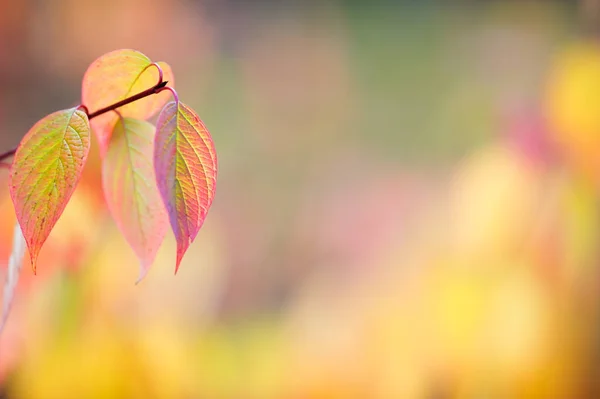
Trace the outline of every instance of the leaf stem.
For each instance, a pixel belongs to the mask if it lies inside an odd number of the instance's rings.
[[[179,100],[178,95],[174,88],[170,87],[163,87],[158,90],[158,92],[160,92],[166,90],[170,91],[173,96],[175,102],[178,103],[179,103]]]
[[[87,108],[84,104],[79,106],[85,111],[88,116],[88,119],[92,119],[105,113],[116,110],[118,108],[154,94],[156,94],[165,89],[170,89],[177,101],[176,91],[166,86],[169,81],[163,81],[163,74],[161,68],[155,64],[150,64],[157,67],[159,72],[159,82],[152,87],[139,93],[115,103],[96,111],[89,113]],[[14,148],[10,150],[0,154],[0,161],[13,156],[18,148]]]

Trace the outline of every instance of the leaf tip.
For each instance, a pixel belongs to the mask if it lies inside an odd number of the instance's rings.
[[[37,273],[37,256],[32,255],[31,258],[31,263],[33,274],[36,275]]]
[[[177,257],[176,264],[175,268],[174,275],[177,275],[180,265],[182,257],[183,256],[178,255]]]
[[[135,285],[138,285],[146,276],[148,274],[149,268],[150,265],[145,262],[141,262],[140,265],[140,271],[137,279],[135,283]]]
[[[190,243],[190,242],[189,238],[185,239],[182,240],[178,238],[177,241],[177,246],[176,263],[174,275],[176,275],[178,271],[183,258],[189,247]]]

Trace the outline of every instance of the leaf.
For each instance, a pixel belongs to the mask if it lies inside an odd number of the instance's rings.
[[[82,102],[91,113],[118,102],[152,87],[158,83],[159,74],[157,68],[152,65],[152,61],[145,55],[135,50],[123,49],[108,53],[95,60],[88,68],[84,75],[82,86]],[[169,100],[169,92],[150,96],[119,108],[119,111],[123,117],[130,117],[140,119],[146,119],[154,115]],[[118,118],[112,111],[91,119],[92,129],[98,137],[101,154],[105,154],[112,130]],[[170,66],[163,62],[157,62],[163,72],[163,81],[168,81],[171,88],[174,84],[174,79]]]
[[[156,181],[153,163],[153,142],[155,127],[148,122],[130,118],[119,118],[112,133],[112,137],[103,164],[103,187],[105,196],[109,209],[119,228],[140,260],[140,273],[138,282],[146,275],[165,236],[168,226],[167,214],[162,204],[160,194],[156,186]]]
[[[90,144],[90,128],[87,115],[77,107],[56,112],[47,116],[35,124],[24,137],[16,151],[10,171],[9,186],[11,196],[18,220],[26,240],[31,257],[32,267],[35,274],[37,257],[41,248],[66,206],[79,180],[89,152]]]
[[[155,140],[154,162],[158,187],[164,202],[177,243],[176,273],[187,249],[196,236],[204,221],[215,194],[217,167],[216,151],[211,137],[203,123],[192,109],[180,102],[169,102],[159,115]]]
[[[3,297],[2,314],[0,324],[0,330],[1,332],[4,328],[10,312],[22,265],[26,247],[26,243],[20,227],[17,222],[14,227],[12,250],[8,261],[7,276],[4,286],[3,293]]]

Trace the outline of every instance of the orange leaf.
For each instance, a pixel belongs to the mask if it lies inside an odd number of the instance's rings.
[[[90,128],[87,114],[75,107],[50,114],[35,124],[24,137],[16,150],[9,178],[9,187],[16,214],[30,253],[33,271],[36,272],[36,262],[40,249],[64,210],[79,180],[89,152],[90,144]]]
[[[118,102],[152,87],[159,82],[159,69],[152,65],[152,61],[145,55],[135,50],[124,49],[114,51],[101,56],[90,65],[84,76],[82,86],[82,102],[91,113]],[[169,93],[159,93],[134,102],[120,108],[119,111],[123,117],[130,117],[140,119],[147,119],[156,113],[169,100]],[[109,112],[92,119],[91,123],[92,127],[99,140],[101,154],[104,155],[107,149],[110,135],[118,117],[114,112]],[[175,84],[171,68],[165,62],[157,62],[163,72],[163,81],[168,81],[171,88]]]
[[[155,127],[148,122],[130,118],[119,118],[112,133],[112,137],[103,164],[103,185],[106,201],[113,217],[128,242],[140,260],[140,273],[138,282],[144,277],[153,261],[166,233],[168,226],[167,216],[157,187],[153,165],[153,141]]]
[[[160,113],[157,123],[154,160],[158,187],[166,207],[170,222],[177,241],[176,273],[187,249],[196,236],[204,221],[215,194],[217,167],[216,151],[211,137],[203,123],[193,110],[180,101],[168,103]]]

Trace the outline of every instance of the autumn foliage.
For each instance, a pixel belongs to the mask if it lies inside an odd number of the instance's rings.
[[[180,101],[174,89],[171,68],[164,62],[154,63],[142,53],[132,50],[118,50],[102,56],[91,64],[84,76],[82,87],[82,105],[52,113],[35,124],[25,136],[16,150],[10,171],[9,186],[18,221],[27,244],[34,273],[36,269],[36,261],[41,248],[65,208],[79,181],[90,150],[90,135],[92,131],[97,135],[103,160],[103,187],[107,203],[114,219],[140,260],[140,279],[146,274],[165,235],[169,219],[178,244],[176,270],[189,245],[193,241],[202,225],[214,197],[217,166],[216,154],[211,136],[195,112]],[[160,111],[156,127],[145,121]],[[174,101],[167,103],[170,94],[174,97]]]

